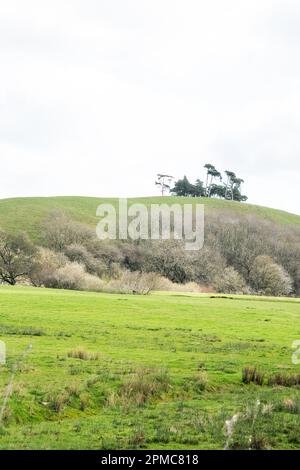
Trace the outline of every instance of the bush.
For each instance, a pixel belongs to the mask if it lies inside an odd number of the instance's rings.
[[[175,283],[164,277],[160,276],[159,279],[160,279],[159,284],[156,290],[161,291],[185,292],[201,293],[203,290],[201,286],[195,282],[188,282],[184,284],[181,284]]]
[[[103,281],[98,277],[85,272],[83,276],[79,285],[79,290],[101,292],[104,290],[105,285],[104,281]]]
[[[142,271],[145,267],[145,258],[147,257],[149,248],[148,244],[144,243],[132,242],[127,241],[126,243],[125,241],[119,246],[123,256],[122,263],[125,269],[132,271]]]
[[[149,294],[152,290],[159,290],[161,283],[161,276],[155,273],[146,273],[136,272],[124,271],[119,279],[110,281],[107,285],[108,290],[116,291],[124,293],[129,293],[145,295]]]
[[[147,250],[143,270],[150,272],[155,272],[169,279],[173,282],[180,283],[185,283],[193,280],[192,272],[191,255],[189,252],[185,251],[183,243],[181,241],[173,240],[159,240],[161,241],[152,242],[147,248]]]
[[[90,272],[94,272],[94,259],[93,255],[89,252],[85,246],[78,244],[74,244],[67,246],[64,251],[64,253],[71,262],[75,262],[84,265],[87,271]]]
[[[78,244],[73,244],[65,248],[64,252],[68,259],[72,262],[76,262],[85,266],[85,268],[88,273],[102,277],[108,274],[108,268],[103,260],[95,258],[95,256],[91,253],[88,250],[85,246]]]
[[[292,285],[292,280],[283,267],[274,262],[272,258],[268,256],[258,256],[255,260],[250,272],[250,281],[251,285],[256,292],[260,294],[279,296],[291,294],[293,288]]]
[[[246,285],[245,281],[239,273],[232,267],[227,267],[223,272],[218,274],[213,281],[213,285],[218,292],[228,294],[240,294],[246,292]]]
[[[98,278],[86,272],[84,266],[78,263],[72,263],[68,262],[68,263],[58,269],[48,278],[46,287],[58,288],[62,289],[81,290],[86,290],[99,291],[103,290],[104,283]]]
[[[33,285],[38,286],[44,286],[50,288],[56,288],[80,290],[84,290],[99,291],[103,290],[104,283],[97,276],[87,273],[83,264],[68,261],[65,255],[59,252],[58,253],[46,248],[39,248],[30,275],[30,279]]]
[[[211,284],[216,276],[220,273],[223,272],[226,267],[226,261],[220,252],[219,248],[214,244],[212,246],[206,245],[199,251],[197,251],[191,255],[192,258],[191,263],[192,275],[192,279],[198,283],[206,285]]]
[[[32,268],[30,274],[30,280],[33,285],[37,287],[43,286],[48,286],[48,285],[56,270],[64,266],[67,262],[66,257],[61,253],[56,253],[49,249],[45,248],[39,248],[33,262]]]

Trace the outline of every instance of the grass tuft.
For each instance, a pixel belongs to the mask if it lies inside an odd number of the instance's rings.
[[[64,407],[68,404],[70,397],[68,393],[67,392],[63,392],[63,393],[54,394],[49,397],[49,405],[50,409],[51,409],[57,413],[61,413],[64,409]]]
[[[70,350],[67,355],[69,358],[73,358],[83,360],[96,360],[100,358],[100,354],[99,353],[89,352],[82,348],[78,348],[76,349]]]
[[[268,384],[270,386],[279,386],[288,387],[299,386],[300,384],[300,374],[296,374],[288,375],[280,373],[277,373],[269,377]]]
[[[164,392],[168,392],[170,385],[170,380],[166,370],[155,370],[140,368],[121,386],[119,395],[123,404],[134,404],[138,406],[143,405],[153,397],[159,397]]]
[[[254,384],[262,386],[264,382],[264,375],[262,372],[257,370],[256,367],[251,366],[247,366],[246,368],[245,366],[242,372],[242,382],[245,384],[255,383]]]

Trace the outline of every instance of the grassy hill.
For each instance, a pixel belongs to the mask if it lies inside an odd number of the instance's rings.
[[[300,445],[299,423],[300,401],[298,386],[268,385],[268,378],[276,373],[282,376],[299,375],[299,366],[292,364],[292,343],[299,338],[300,328],[299,301],[295,299],[279,299],[233,296],[226,298],[212,298],[207,295],[154,294],[149,296],[136,296],[105,294],[19,287],[0,287],[0,339],[7,344],[7,364],[0,366],[0,391],[2,398],[14,367],[30,343],[33,347],[19,365],[14,381],[14,387],[0,426],[0,449],[120,449],[135,448],[158,449],[222,449],[226,441],[224,423],[236,413],[241,413],[231,444],[234,448],[249,448],[250,436],[253,448],[297,449]],[[257,367],[265,376],[263,385],[242,383],[242,369],[248,365]]]
[[[55,209],[59,209],[69,214],[73,219],[91,226],[95,227],[98,220],[96,216],[96,210],[99,204],[106,203],[117,205],[119,199],[113,198],[103,198],[72,196],[64,196],[60,197],[46,197],[20,198],[4,199],[0,200],[0,227],[6,230],[13,231],[24,230],[33,238],[37,240],[40,224],[50,212]],[[287,212],[249,204],[214,199],[200,198],[191,198],[171,197],[158,197],[136,198],[127,200],[130,203],[142,203],[148,205],[154,203],[159,204],[163,202],[170,204],[177,203],[181,204],[188,203],[203,203],[207,212],[232,212],[240,214],[252,214],[262,218],[274,221],[279,224],[287,224],[300,225],[300,216],[295,215]]]

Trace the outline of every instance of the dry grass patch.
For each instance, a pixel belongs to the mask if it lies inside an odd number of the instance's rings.
[[[100,354],[98,353],[93,352],[89,352],[82,348],[75,348],[77,349],[70,350],[67,354],[68,357],[82,360],[96,360],[100,358]]]

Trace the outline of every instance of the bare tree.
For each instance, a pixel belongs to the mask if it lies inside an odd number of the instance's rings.
[[[157,180],[155,183],[156,185],[160,187],[162,197],[163,195],[164,197],[165,192],[170,190],[171,184],[174,178],[173,176],[164,174],[157,174]]]
[[[73,220],[68,216],[59,210],[55,210],[49,214],[47,218],[43,222],[41,228],[41,238],[44,245],[53,250],[63,252],[67,246],[74,244],[85,244],[96,238],[92,229],[80,223]]]
[[[35,248],[26,235],[21,233],[16,235],[6,233],[2,231],[0,233],[0,280],[5,283],[12,285],[16,284],[18,279],[23,278],[28,276],[32,267],[34,257],[36,249]]]

